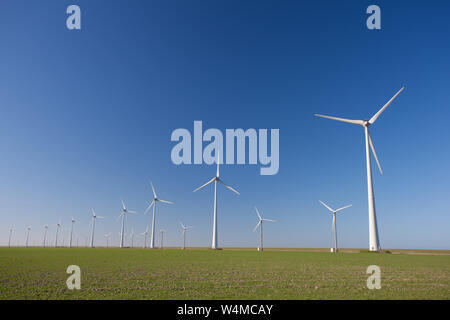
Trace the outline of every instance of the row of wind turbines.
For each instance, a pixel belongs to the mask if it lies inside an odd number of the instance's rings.
[[[378,118],[393,101],[404,89],[403,86],[383,107],[368,120],[355,120],[324,115],[319,114],[315,114],[315,116],[352,124],[360,125],[364,128],[365,138],[365,147],[367,178],[369,225],[369,251],[381,251],[376,217],[374,191],[372,177],[370,150],[371,150],[378,166],[379,171],[382,174],[381,166],[376,153],[372,139],[369,132],[369,126],[373,125]],[[217,218],[218,210],[218,184],[221,184],[234,193],[240,195],[238,191],[224,182],[220,177],[220,155],[218,151],[216,160],[217,166],[216,175],[207,182],[192,191],[196,192],[214,182],[214,205],[213,214],[212,249],[219,249],[218,240]],[[150,182],[153,194],[153,199],[144,212],[146,215],[153,207],[152,221],[152,225],[150,241],[150,248],[154,248],[156,207],[158,202],[165,204],[175,204],[170,201],[159,199],[156,194],[153,184]],[[352,205],[349,205],[335,210],[320,200],[318,201],[332,213],[332,224],[334,243],[334,247],[332,251],[337,252],[336,213]],[[125,219],[127,214],[136,214],[137,212],[126,208],[124,201],[121,198],[122,206],[122,210],[118,218],[121,218],[120,247],[124,247],[124,235]],[[267,219],[262,218],[257,208],[255,208],[258,218],[258,222],[253,231],[260,230],[260,238],[258,250],[263,250],[263,222],[275,222],[275,220]],[[90,247],[94,247],[94,234],[95,222],[97,218],[104,218],[96,215],[92,208],[92,226]],[[183,231],[183,248],[185,248],[186,232],[189,228],[181,224]],[[72,246],[72,233],[74,220],[76,219],[72,218],[70,241],[69,246]],[[62,224],[58,222],[55,243],[57,246],[58,230]],[[27,227],[27,231],[26,246],[28,246],[28,238],[31,227]],[[142,235],[147,236],[148,232],[148,226],[146,230]],[[161,243],[164,230],[161,230]],[[132,231],[132,243],[134,238],[134,231]],[[45,226],[45,234],[49,226]],[[146,247],[146,239],[143,246]],[[44,236],[44,245],[45,243],[45,235]]]

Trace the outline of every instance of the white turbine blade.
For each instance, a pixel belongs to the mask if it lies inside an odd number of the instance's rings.
[[[137,212],[136,211],[128,210],[127,209],[127,213],[133,214],[137,214]]]
[[[123,213],[123,212],[116,218],[116,222],[117,221],[122,217]]]
[[[330,208],[330,207],[320,200],[318,201],[329,210],[329,211],[334,212],[334,210]]]
[[[335,212],[338,212],[344,209],[352,206],[353,205],[349,205],[345,206],[336,210]]]
[[[370,145],[372,151],[378,166],[380,173],[383,174],[381,166],[376,153],[372,140],[370,134],[368,134],[369,141]]]
[[[103,218],[105,217],[101,216],[96,216],[96,218],[104,219]]]
[[[356,120],[341,118],[329,116],[319,114],[315,114],[315,116],[329,119],[334,120],[335,120],[348,123],[360,125],[364,125],[364,121],[362,120]]]
[[[184,230],[186,228],[182,222],[180,222],[180,224]]]
[[[158,201],[163,202],[161,203],[171,204],[175,204],[173,202],[165,200],[158,199]]]
[[[154,204],[155,201],[153,199],[151,203],[144,212],[144,215],[148,213],[148,212]]]
[[[216,177],[213,178],[209,181],[201,186],[194,190],[192,191],[195,192],[201,189],[206,186],[215,181]]]
[[[263,221],[276,222],[276,220],[268,219],[262,219]]]
[[[122,209],[125,210],[126,210],[126,209],[123,199],[121,198],[122,205]]]
[[[157,198],[156,193],[154,187],[152,183],[152,181],[150,181],[151,187],[153,192],[154,198]]]
[[[257,208],[255,206],[255,209],[259,219],[263,219],[262,218]]]
[[[369,120],[370,125],[371,124],[373,124],[381,114],[393,101],[404,89],[404,87],[402,87],[385,105]]]
[[[261,219],[257,224],[253,230],[253,232],[255,232],[260,224],[261,224]]]
[[[221,180],[219,178],[218,182],[222,183],[223,185],[232,191],[239,195],[241,194],[236,190],[234,189],[230,186],[226,184]]]

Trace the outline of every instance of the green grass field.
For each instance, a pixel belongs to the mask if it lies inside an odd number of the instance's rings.
[[[304,252],[285,250],[268,250],[260,253],[255,250],[220,250],[194,249],[184,250],[114,249],[22,248],[0,248],[0,299],[229,299],[450,299],[450,255],[383,254],[371,253],[354,253]],[[66,267],[73,264],[81,267],[81,290],[68,290],[66,284]],[[366,270],[369,265],[378,265],[381,269],[381,290],[369,290],[366,286],[367,275]]]

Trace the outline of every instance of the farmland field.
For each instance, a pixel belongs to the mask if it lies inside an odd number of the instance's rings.
[[[291,250],[269,250],[262,252],[246,249],[227,249],[223,250],[191,249],[187,250],[169,249],[164,250],[103,248],[0,248],[0,299],[210,299],[450,299],[450,254],[399,254],[310,252]],[[81,290],[69,290],[66,285],[67,278],[66,269],[68,265],[78,265],[81,269]],[[367,277],[366,270],[369,265],[378,265],[381,269],[381,290],[369,290],[366,285]]]

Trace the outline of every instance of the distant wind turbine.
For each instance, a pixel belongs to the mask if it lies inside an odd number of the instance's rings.
[[[256,212],[259,220],[253,231],[254,233],[258,227],[259,225],[260,231],[260,242],[258,250],[261,251],[263,251],[263,221],[276,222],[275,220],[267,219],[263,219],[260,214],[257,208],[255,207]]]
[[[10,227],[9,238],[8,245],[9,249],[11,246],[11,241],[13,229],[11,228]]]
[[[319,117],[335,120],[352,124],[360,125],[364,128],[365,136],[365,142],[366,164],[367,174],[368,196],[369,225],[369,251],[380,251],[381,249],[379,240],[376,216],[375,208],[374,189],[373,191],[372,174],[370,152],[369,145],[371,149],[381,174],[382,174],[382,170],[369,132],[369,126],[373,124],[381,114],[405,88],[403,87],[375,114],[374,114],[370,120],[354,120],[335,117],[316,114],[315,115]]]
[[[109,233],[104,235],[106,239],[107,249],[109,246],[109,237],[110,237],[112,233]]]
[[[148,224],[146,229],[143,233],[139,234],[144,236],[144,244],[143,248],[146,248],[146,241],[148,233],[149,225],[148,227]]]
[[[70,232],[69,247],[72,248],[73,227],[73,225],[76,221],[77,222],[75,218],[72,215],[71,220],[71,227]]]
[[[153,194],[153,199],[149,206],[147,208],[144,213],[145,214],[149,211],[152,206],[153,206],[152,226],[151,240],[150,244],[150,248],[154,248],[155,227],[155,221],[156,207],[156,203],[159,202],[165,203],[168,204],[174,204],[174,203],[169,201],[158,199],[153,185],[152,182],[150,182]]]
[[[133,227],[130,234],[131,244],[131,248],[135,247],[134,246],[134,229]]]
[[[60,222],[55,225],[56,227],[55,243],[55,245],[53,246],[57,247],[58,236],[59,228],[62,226],[61,219],[58,221]]]
[[[218,151],[216,160],[217,166],[217,171],[216,176],[206,183],[193,191],[194,192],[195,192],[214,182],[214,212],[213,227],[212,244],[211,248],[214,249],[218,249],[217,228],[217,182],[218,182],[224,185],[225,187],[239,195],[240,194],[239,192],[223,182],[219,177],[219,171],[220,155]]]
[[[94,240],[95,222],[98,217],[99,218],[101,219],[105,217],[99,216],[97,216],[93,208],[91,208],[92,214],[92,219],[91,223],[92,225],[91,236],[91,240],[90,247],[93,248],[94,246]]]
[[[46,245],[46,237],[48,229],[48,225],[44,225],[44,232],[43,243],[43,247],[47,246]]]
[[[336,213],[342,210],[352,206],[353,205],[348,205],[340,208],[336,210],[334,210],[326,204],[320,200],[318,201],[324,206],[332,213],[333,217],[333,226],[334,244],[334,251],[332,252],[336,252],[338,251],[337,242],[336,220]]]
[[[183,245],[182,249],[184,250],[186,248],[185,244],[186,246],[186,231],[194,227],[190,226],[185,226],[181,221],[180,224],[183,230]]]
[[[121,213],[118,218],[122,218],[121,228],[120,237],[120,248],[123,248],[124,244],[123,237],[124,237],[124,233],[125,215],[128,214],[136,214],[137,212],[130,210],[127,209],[125,205],[123,200],[121,198],[122,205],[122,209]]]
[[[28,226],[27,229],[26,243],[26,247],[28,247],[28,244],[29,234],[32,229],[31,230],[31,226]]]
[[[161,229],[160,231],[161,237],[160,249],[163,249],[163,237],[165,230]]]

